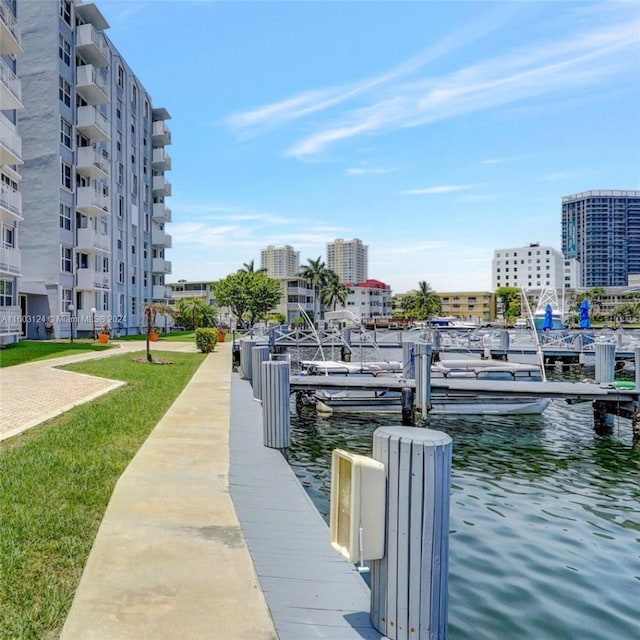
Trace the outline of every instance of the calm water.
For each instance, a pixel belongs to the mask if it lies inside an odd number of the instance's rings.
[[[541,416],[499,417],[431,418],[429,427],[447,432],[453,439],[449,589],[449,640],[640,640],[640,443],[633,443],[630,421],[618,419],[609,433],[598,435],[593,430],[591,407],[588,403],[571,406],[555,400]],[[331,450],[338,447],[370,456],[373,432],[378,426],[400,425],[399,415],[319,417],[292,418],[293,443],[288,455],[295,471],[321,513],[328,521]]]

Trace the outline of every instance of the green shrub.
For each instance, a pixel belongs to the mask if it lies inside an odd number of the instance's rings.
[[[198,328],[195,333],[196,347],[203,353],[209,353],[213,351],[217,342],[217,329],[209,328]]]

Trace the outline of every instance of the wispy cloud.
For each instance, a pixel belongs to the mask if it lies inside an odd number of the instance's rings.
[[[467,190],[472,188],[477,185],[439,185],[431,187],[414,189],[409,189],[401,191],[400,193],[406,195],[431,195],[451,193]]]
[[[394,168],[376,168],[356,167],[353,168],[349,168],[345,170],[345,175],[362,175],[379,174],[383,174],[392,173],[398,170]]]
[[[453,34],[426,51],[385,73],[348,85],[309,91],[254,110],[232,115],[227,122],[241,133],[255,133],[261,128],[273,128],[314,114],[313,131],[292,143],[285,151],[287,155],[301,158],[318,154],[337,142],[403,128],[420,126],[481,110],[517,104],[527,99],[554,96],[596,85],[616,75],[631,82],[629,71],[637,68],[637,52],[640,41],[640,23],[636,14],[623,10],[624,19],[614,23],[611,17],[588,30],[567,30],[563,37],[534,42],[529,47],[506,50],[502,55],[460,67],[444,75],[430,76],[425,73],[430,62],[446,56],[495,29],[484,22]],[[331,120],[322,122],[323,113],[338,105],[349,106],[340,113],[331,110]]]

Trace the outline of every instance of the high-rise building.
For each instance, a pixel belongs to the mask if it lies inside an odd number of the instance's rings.
[[[115,333],[138,333],[144,328],[144,304],[169,298],[164,276],[172,271],[164,253],[172,245],[164,226],[172,219],[164,198],[171,195],[171,186],[164,176],[172,162],[164,147],[172,141],[165,121],[170,117],[165,109],[153,107],[150,95],[104,32],[109,26],[95,4],[69,0],[46,2],[38,0],[17,0],[22,21],[30,26],[23,36],[20,66],[24,107],[18,125],[23,141],[22,198],[26,217],[21,224],[22,278],[19,285],[29,321],[25,329],[27,337],[37,337],[43,318],[51,318],[55,336],[91,335],[95,325],[109,324]]]
[[[282,247],[277,247],[270,245],[261,251],[261,267],[269,277],[278,279],[296,277],[300,271],[300,256],[299,251],[295,251],[289,244]]]
[[[595,190],[562,197],[562,249],[567,259],[576,258],[580,264],[580,274],[583,287],[625,286],[631,274],[640,274],[640,191],[624,190]]]
[[[551,287],[561,290],[564,286],[564,258],[561,252],[550,246],[541,246],[537,243],[533,243],[525,247],[495,250],[492,262],[492,284],[494,290],[500,287],[510,287],[526,289],[535,289]]]
[[[18,287],[18,279],[21,274],[22,260],[19,242],[19,227],[23,217],[22,201],[19,186],[21,178],[19,168],[22,163],[22,143],[17,127],[17,111],[23,108],[21,82],[17,75],[17,58],[22,52],[20,25],[17,18],[16,0],[0,0],[0,345],[16,341],[22,332],[23,324],[23,314],[19,304]]]
[[[342,239],[337,239],[327,244],[327,267],[337,274],[341,282],[356,284],[368,280],[368,246],[363,244],[361,240],[356,238],[350,241],[346,241]]]

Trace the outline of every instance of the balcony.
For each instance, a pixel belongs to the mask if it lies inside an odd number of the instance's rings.
[[[159,147],[171,144],[171,132],[163,121],[154,121],[152,124],[152,145],[155,147]]]
[[[152,273],[159,273],[170,274],[172,270],[172,266],[171,261],[168,261],[163,258],[153,258],[152,263]]]
[[[77,151],[76,168],[79,174],[95,179],[107,179],[110,174],[109,154],[106,150],[98,149],[91,146],[86,147],[78,147]]]
[[[85,228],[79,228],[77,231],[77,239],[76,248],[83,251],[94,253],[109,253],[111,250],[111,237],[107,234],[99,233],[90,227]]]
[[[21,251],[13,247],[5,246],[0,246],[0,273],[17,276],[21,276]]]
[[[84,290],[106,290],[110,289],[110,274],[96,271],[90,268],[79,268],[76,270],[77,278],[77,289]]]
[[[108,119],[99,111],[93,106],[80,106],[77,111],[77,121],[76,126],[77,130],[94,141],[98,142],[102,142],[110,140],[110,125]]]
[[[165,300],[171,298],[171,289],[164,285],[153,285],[152,294],[152,298],[155,300]],[[157,317],[155,322],[161,326],[163,324],[159,322]]]
[[[21,82],[2,58],[0,58],[0,105],[2,110],[19,109],[23,109],[22,96],[22,87]]]
[[[163,176],[153,176],[152,189],[153,194],[158,196],[167,197],[171,196],[172,192],[172,186],[170,182]]]
[[[18,221],[22,221],[22,194],[18,191],[16,191],[4,184],[0,184],[0,220],[7,222]]]
[[[76,91],[89,105],[106,104],[110,102],[110,91],[106,80],[96,69],[93,65],[88,64],[77,67]]]
[[[97,191],[93,186],[77,187],[77,200],[76,207],[78,211],[88,216],[98,216],[110,214],[110,201],[108,196],[104,195],[101,191]]]
[[[20,306],[0,307],[0,335],[6,336],[7,335],[20,335],[22,332],[21,322],[22,312]]]
[[[18,134],[15,125],[2,115],[0,115],[0,165],[14,165],[23,164],[22,157],[22,142],[21,138]]]
[[[171,158],[169,154],[162,148],[154,148],[152,158],[152,166],[154,170],[159,171],[166,171],[171,169]]]
[[[13,13],[8,4],[5,0],[0,0],[0,54],[17,54],[22,53],[21,38],[21,30],[16,18]]]
[[[152,230],[152,246],[163,246],[169,249],[172,245],[172,240],[171,235],[160,229],[154,227]]]
[[[153,206],[152,216],[152,220],[158,223],[166,223],[172,221],[172,210],[166,206],[163,202],[158,203],[154,203]]]
[[[87,63],[97,67],[104,67],[108,66],[110,57],[109,49],[102,34],[97,31],[92,24],[84,24],[78,26],[76,32],[76,51],[82,58]]]

